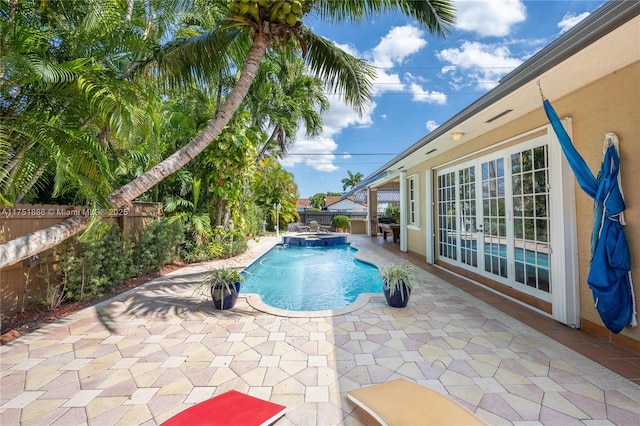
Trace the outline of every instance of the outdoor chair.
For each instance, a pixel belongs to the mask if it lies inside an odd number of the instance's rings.
[[[452,399],[438,392],[416,383],[403,379],[398,379],[387,382],[349,391],[346,394],[347,398],[374,417],[381,425],[487,425],[479,417]]]
[[[320,225],[317,221],[311,221],[309,225],[309,231],[311,232],[318,233],[329,232],[330,228],[325,226]]]

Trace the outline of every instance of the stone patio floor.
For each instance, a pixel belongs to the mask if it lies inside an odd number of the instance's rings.
[[[0,425],[155,425],[198,402],[232,389],[288,406],[286,414],[276,425],[368,425],[376,422],[344,397],[348,390],[403,377],[449,395],[491,425],[636,425],[640,424],[640,386],[537,331],[428,272],[418,268],[417,286],[406,309],[388,308],[381,293],[364,298],[338,315],[323,313],[290,315],[276,310],[259,311],[254,298],[241,297],[233,311],[219,312],[193,290],[206,271],[222,261],[189,266],[158,278],[138,288],[45,327],[0,348]],[[348,240],[359,250],[357,256],[377,265],[403,260],[364,236],[351,235]],[[274,236],[251,243],[249,252],[223,262],[246,267],[277,242]]]

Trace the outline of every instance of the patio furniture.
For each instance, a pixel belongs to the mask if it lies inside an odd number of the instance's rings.
[[[366,411],[382,425],[487,425],[483,421],[470,411],[450,398],[426,387],[404,379],[398,379],[384,383],[353,390],[346,393],[347,398]]]
[[[392,217],[382,216],[377,218],[378,230],[378,234],[382,234],[382,230],[380,226],[382,224],[393,224],[397,223],[395,219],[395,218]]]
[[[387,234],[391,234],[393,237],[393,242],[398,244],[399,240],[400,230],[400,225],[398,224],[388,224],[382,223],[380,224],[379,225],[380,231],[383,235],[383,237],[386,241]]]
[[[311,221],[309,225],[309,231],[312,232],[316,233],[329,232],[331,228],[324,226],[320,225],[317,221]]]
[[[177,414],[164,422],[161,426],[224,426],[228,425],[241,426],[264,426],[272,424],[286,413],[286,406],[269,402],[246,394],[231,390],[195,405]]]

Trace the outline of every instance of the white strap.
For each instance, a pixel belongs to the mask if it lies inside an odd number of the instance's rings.
[[[619,158],[620,158],[619,143],[619,139],[616,134],[612,132],[608,132],[605,136],[603,147],[603,155],[609,147],[613,145],[615,148]],[[624,202],[624,195],[622,187],[621,178],[621,171],[619,165],[618,170],[617,181],[619,190]],[[620,223],[625,227],[626,223],[624,216],[624,212],[621,212],[619,216]]]

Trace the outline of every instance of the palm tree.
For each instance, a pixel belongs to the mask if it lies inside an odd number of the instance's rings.
[[[228,64],[221,52],[227,52],[231,55],[242,52],[244,45],[248,47],[237,81],[214,117],[204,129],[186,145],[142,175],[108,195],[109,204],[116,207],[124,206],[185,165],[206,148],[222,131],[246,96],[267,50],[294,47],[300,48],[310,70],[321,78],[330,88],[343,95],[346,102],[361,113],[370,98],[371,81],[375,72],[370,65],[345,53],[329,41],[315,34],[303,24],[302,19],[311,16],[337,23],[366,21],[373,15],[392,12],[401,12],[421,23],[432,33],[444,35],[455,21],[453,2],[446,0],[409,1],[405,0],[380,0],[346,1],[302,0],[294,3],[299,10],[280,11],[284,2],[267,2],[265,7],[244,9],[244,5],[232,1],[225,5],[213,2],[211,7],[227,8],[229,24],[195,37],[173,41],[156,51],[155,62],[157,69],[171,84],[197,79],[203,80],[212,73],[219,74]],[[12,264],[52,247],[86,228],[90,222],[90,217],[76,216],[51,227],[11,241],[0,246],[0,267]],[[142,61],[140,66],[152,63]]]
[[[268,157],[263,160],[259,163],[251,184],[254,202],[264,211],[270,213],[270,223],[275,225],[276,215],[274,205],[280,204],[279,219],[280,223],[290,223],[299,219],[297,211],[297,204],[299,197],[299,193],[292,174],[284,169],[274,158]]]
[[[310,197],[310,205],[314,208],[319,210],[323,210],[325,208],[326,200],[326,195],[328,194],[322,193],[317,193]]]
[[[289,148],[295,141],[295,137],[300,124],[304,121],[307,137],[318,136],[322,130],[322,121],[321,114],[330,107],[322,81],[318,78],[308,75],[303,58],[279,52],[268,55],[268,60],[262,62],[260,69],[245,101],[251,114],[254,125],[270,133],[262,145],[256,158],[256,164],[269,155],[279,158],[285,156]]]
[[[343,190],[346,190],[349,186],[349,188],[353,188],[361,181],[363,177],[362,173],[358,172],[357,171],[354,175],[351,171],[347,171],[348,175],[348,177],[341,180],[343,184]]]

